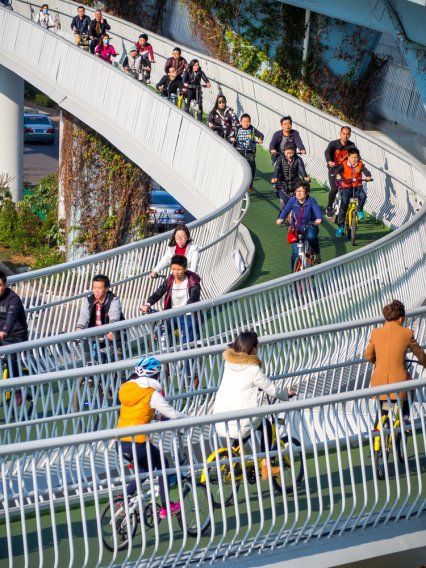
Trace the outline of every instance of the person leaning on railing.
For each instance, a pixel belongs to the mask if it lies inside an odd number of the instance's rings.
[[[157,277],[160,271],[170,266],[170,263],[173,256],[177,255],[186,256],[188,263],[188,268],[191,272],[198,273],[199,255],[199,249],[197,245],[193,243],[187,226],[183,224],[178,224],[173,233],[169,242],[169,245],[165,253],[154,268],[150,275],[151,279]]]
[[[426,366],[426,354],[416,341],[412,330],[403,326],[405,315],[405,308],[403,303],[394,299],[390,304],[383,307],[383,314],[386,321],[383,326],[372,331],[364,356],[368,362],[374,364],[374,370],[371,378],[370,387],[381,386],[405,381],[411,378],[406,370],[405,359],[408,351],[412,351],[421,365]],[[390,393],[390,399],[395,402],[399,397],[402,402],[403,415],[407,415],[409,411],[406,392],[402,391],[399,395],[395,393]],[[381,395],[381,408],[389,395]]]
[[[243,332],[236,339],[225,351],[223,355],[225,363],[223,376],[218,390],[213,408],[213,414],[254,408],[262,404],[262,397],[259,397],[259,390],[276,399],[287,401],[296,394],[295,391],[281,389],[268,378],[262,371],[261,367],[262,363],[258,357],[258,338],[256,332]],[[261,453],[265,452],[262,417],[253,417],[238,421],[221,422],[216,424],[216,431],[219,436],[234,438],[233,446],[238,448],[240,434],[244,445],[251,436],[251,424],[255,430],[261,430]],[[271,452],[272,440],[272,425],[269,420],[265,420],[265,427],[268,448]],[[267,460],[263,459],[261,463],[261,471],[262,479],[268,479],[268,467]],[[271,472],[272,476],[280,474],[280,468],[271,466]]]

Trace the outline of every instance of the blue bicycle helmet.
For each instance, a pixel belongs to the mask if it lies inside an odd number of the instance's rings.
[[[160,373],[161,369],[161,364],[156,358],[152,357],[144,357],[139,360],[136,364],[134,368],[134,373],[139,377],[155,377]]]

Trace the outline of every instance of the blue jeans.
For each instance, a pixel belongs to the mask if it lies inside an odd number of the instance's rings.
[[[319,255],[320,251],[318,236],[319,230],[318,226],[307,226],[304,231],[303,230],[306,239],[309,243],[315,255]],[[293,271],[295,262],[298,256],[298,250],[297,243],[293,243],[292,246],[291,267],[291,271]]]
[[[346,214],[348,208],[349,202],[352,196],[353,192],[352,188],[341,189],[341,203],[337,222],[340,227],[344,227]],[[366,194],[362,186],[357,186],[354,191],[354,195],[358,198],[358,211],[362,211],[367,198]]]

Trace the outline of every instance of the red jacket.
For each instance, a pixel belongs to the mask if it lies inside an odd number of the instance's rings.
[[[138,52],[139,53],[144,57],[148,57],[151,62],[154,62],[154,55],[152,45],[149,43],[144,44],[143,46],[137,42],[136,41],[135,46]]]

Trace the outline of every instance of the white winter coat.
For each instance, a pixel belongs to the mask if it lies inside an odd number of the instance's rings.
[[[198,267],[199,261],[199,250],[198,246],[190,242],[186,248],[185,255],[188,261],[188,270],[197,274]],[[165,268],[169,267],[172,257],[176,254],[175,252],[176,246],[168,246],[166,252],[152,271],[158,273]]]
[[[261,405],[262,393],[259,393],[259,389],[272,397],[288,401],[288,390],[278,388],[261,370],[261,363],[257,356],[235,352],[232,348],[228,348],[223,355],[225,361],[224,372],[220,386],[217,393],[213,409],[214,414],[225,412],[233,412],[244,409],[254,408]],[[230,438],[238,438],[240,431],[243,438],[250,433],[250,421],[256,429],[261,424],[262,418],[257,416],[251,420],[242,418],[239,422],[235,421],[228,422],[228,429]],[[226,437],[226,424],[222,422],[216,424],[216,431],[219,436]]]

